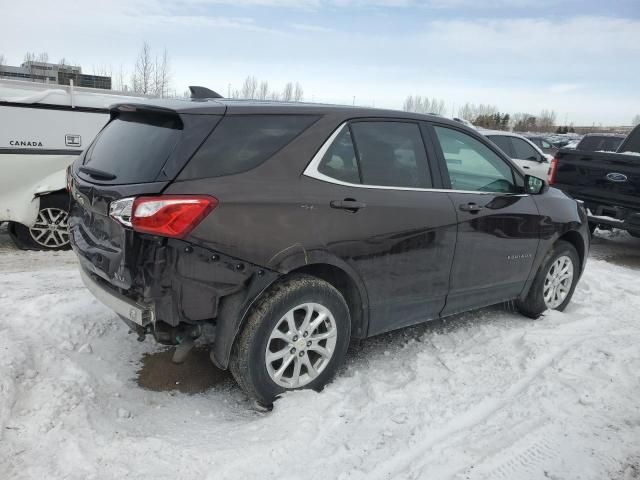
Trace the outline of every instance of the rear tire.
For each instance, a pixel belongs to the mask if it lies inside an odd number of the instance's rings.
[[[341,293],[327,282],[308,275],[294,275],[274,285],[259,299],[250,312],[245,326],[234,344],[229,367],[235,379],[247,394],[267,407],[281,394],[286,391],[301,389],[321,390],[332,378],[344,360],[350,339],[350,316],[348,307]]]
[[[54,193],[40,198],[40,208],[36,222],[33,227],[29,228],[19,223],[13,222],[9,223],[9,232],[17,247],[24,250],[66,250],[70,249],[68,229],[69,197],[63,193]]]
[[[568,242],[560,240],[554,244],[544,259],[524,300],[518,300],[516,304],[520,312],[524,315],[535,319],[547,310],[551,309],[563,311],[570,301],[574,292],[580,272],[580,260],[575,247]]]

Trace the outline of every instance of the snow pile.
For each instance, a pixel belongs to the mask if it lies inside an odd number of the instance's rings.
[[[346,368],[322,394],[306,391],[289,394],[277,402],[272,413],[257,413],[231,380],[200,395],[142,390],[134,381],[142,353],[160,350],[150,342],[138,343],[112,313],[96,302],[82,286],[72,254],[20,253],[0,246],[0,478],[95,479],[190,479],[389,479],[393,478],[474,479],[601,479],[633,477],[640,451],[640,290],[637,270],[592,259],[566,314],[555,312],[536,322],[496,307],[370,339],[351,351]]]

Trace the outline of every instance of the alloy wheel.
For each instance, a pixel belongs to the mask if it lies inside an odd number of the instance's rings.
[[[34,226],[29,229],[30,234],[33,240],[38,244],[47,248],[58,248],[66,246],[69,242],[68,223],[68,212],[62,209],[56,208],[45,208],[40,210]]]
[[[571,290],[574,273],[574,264],[569,256],[564,255],[557,258],[552,264],[545,278],[543,289],[543,294],[545,305],[550,309],[554,309],[560,306],[565,301]]]
[[[334,354],[337,340],[337,329],[335,320],[331,311],[322,305],[315,303],[304,303],[289,310],[276,324],[268,339],[265,355],[266,368],[270,377],[277,385],[287,388],[295,388],[302,387],[310,383],[324,371]]]

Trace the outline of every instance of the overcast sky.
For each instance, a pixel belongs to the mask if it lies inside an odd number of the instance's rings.
[[[640,0],[484,0],[168,0],[122,0],[85,2],[66,0],[1,0],[0,52],[9,64],[20,64],[26,51],[47,52],[53,62],[63,57],[82,66],[85,73],[92,73],[95,65],[130,71],[144,39],[159,53],[166,47],[171,59],[173,86],[180,93],[189,85],[204,85],[226,95],[229,84],[237,89],[248,74],[270,82],[271,86],[281,88],[288,80],[301,82],[307,100],[352,104],[354,95],[356,104],[400,108],[406,95],[417,94],[445,99],[448,116],[466,102],[495,104],[501,111],[538,113],[542,109],[554,109],[558,115],[557,123],[596,124],[630,124],[632,117],[640,112]]]

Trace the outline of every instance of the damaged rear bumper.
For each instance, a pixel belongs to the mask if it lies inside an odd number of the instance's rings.
[[[153,307],[141,305],[123,295],[117,293],[104,286],[81,267],[80,272],[81,278],[87,289],[102,303],[121,316],[141,327],[146,327],[149,323],[154,322],[155,316]]]
[[[219,368],[227,368],[233,342],[250,307],[263,291],[279,277],[280,273],[181,240],[144,236],[130,239],[129,248],[120,264],[110,269],[103,268],[105,252],[80,243],[72,236],[72,246],[80,261],[82,280],[95,297],[114,311],[142,338],[150,332],[158,342],[171,345],[179,344],[186,337],[196,338],[200,336],[212,345],[212,359]],[[118,287],[117,280],[126,276],[131,279],[129,288]]]

